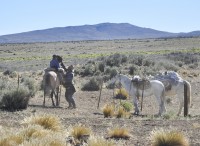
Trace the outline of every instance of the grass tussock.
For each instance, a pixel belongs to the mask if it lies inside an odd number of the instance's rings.
[[[189,144],[188,140],[183,134],[183,133],[173,130],[169,131],[171,130],[158,129],[160,130],[156,130],[152,131],[151,136],[150,135],[151,139],[152,146],[189,146]]]
[[[99,137],[91,136],[88,141],[88,146],[116,146],[115,142],[112,140],[107,140],[102,137]]]
[[[113,117],[114,115],[114,109],[115,111],[114,105],[110,104],[106,104],[103,108],[102,110],[105,118],[109,117]]]
[[[120,89],[116,89],[115,91],[115,95],[114,98],[117,99],[125,100],[129,98],[129,95],[127,91],[125,90],[127,89],[121,88]]]
[[[37,115],[26,118],[22,121],[22,124],[25,125],[33,125],[31,124],[39,125],[43,127],[45,129],[51,130],[55,132],[59,132],[62,131],[63,127],[62,129],[62,125],[61,122],[59,118],[53,115],[49,115],[46,114],[42,115]]]
[[[124,118],[128,117],[129,119],[130,115],[130,112],[128,112],[121,106],[120,106],[115,114],[116,117],[119,118]]]
[[[87,141],[87,140],[91,134],[92,132],[90,128],[85,126],[86,125],[78,124],[73,126],[72,126],[70,130],[70,136],[72,136],[75,140],[76,141]]]
[[[129,129],[123,128],[125,127],[119,128],[120,127],[116,127],[112,129],[109,129],[108,132],[108,136],[109,138],[120,139],[129,139],[131,136],[128,130]]]
[[[57,132],[55,133],[49,132],[48,135],[44,136],[46,137],[34,139],[33,138],[29,140],[24,141],[21,145],[22,146],[69,146],[67,145],[66,145],[65,136],[62,134]]]
[[[4,138],[0,138],[0,146],[15,146],[20,144],[24,141],[24,137],[22,135],[16,134],[15,135],[9,134],[11,135],[7,135],[5,136],[4,134]]]

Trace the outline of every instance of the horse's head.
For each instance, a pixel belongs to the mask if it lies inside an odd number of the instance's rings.
[[[120,80],[120,74],[117,74],[111,78],[109,82],[110,83],[112,84]]]

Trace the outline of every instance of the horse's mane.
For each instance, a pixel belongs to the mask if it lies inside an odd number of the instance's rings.
[[[57,59],[60,64],[62,61],[62,57],[58,55],[57,54]]]

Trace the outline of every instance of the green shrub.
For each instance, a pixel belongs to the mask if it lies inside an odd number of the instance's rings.
[[[106,71],[105,70],[105,64],[102,62],[98,64],[98,69],[102,72]]]
[[[106,61],[106,65],[113,67],[114,66],[118,66],[118,68],[121,63],[122,60],[122,56],[118,53],[116,53],[113,55],[108,56]]]
[[[94,65],[90,64],[89,64],[84,67],[82,72],[81,73],[82,76],[89,76],[90,74],[90,76],[94,74],[95,70],[95,69]]]
[[[124,109],[125,111],[130,112],[133,108],[133,104],[130,102],[126,101],[122,101],[121,104],[121,105]]]
[[[34,96],[35,94],[38,90],[38,88],[37,88],[35,80],[30,78],[22,78],[22,82],[23,82],[25,86],[27,86],[29,90],[30,96]]]
[[[93,78],[88,81],[90,82],[87,82],[84,86],[83,84],[82,90],[85,91],[98,91],[100,89],[99,85],[99,81],[95,78]]]
[[[28,105],[30,95],[28,91],[29,90],[27,90],[23,88],[19,88],[18,90],[16,89],[17,90],[12,90],[4,94],[1,102],[2,103],[3,109],[10,111],[15,111],[19,110],[26,109]]]

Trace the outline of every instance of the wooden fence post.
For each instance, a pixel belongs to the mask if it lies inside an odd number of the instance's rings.
[[[188,105],[187,92],[187,86],[188,85],[184,84],[184,117],[188,116]]]
[[[99,109],[99,107],[101,95],[103,83],[103,80],[101,80],[100,91],[98,102],[97,109]]]

